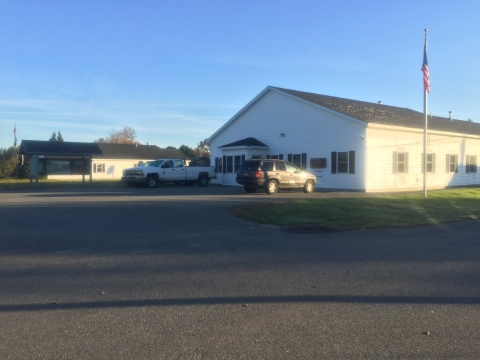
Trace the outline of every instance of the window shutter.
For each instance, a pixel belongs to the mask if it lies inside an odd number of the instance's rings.
[[[469,163],[470,165],[470,156],[468,155],[466,155],[466,173],[469,173],[470,168]]]
[[[241,157],[242,165],[245,161],[245,154],[241,155]]]
[[[349,174],[355,174],[355,151],[349,151]]]
[[[434,152],[432,155],[432,172],[435,173],[436,167],[436,155]]]
[[[307,169],[307,155],[306,153],[302,153],[301,160],[302,170],[306,171]]]
[[[93,173],[96,173],[96,163],[93,163]]]
[[[446,156],[446,171],[447,173],[450,172],[450,165],[449,167],[450,163],[449,165],[450,161],[450,156],[448,153]]]
[[[405,173],[408,173],[408,157],[409,153],[407,152],[405,152]]]
[[[398,152],[394,151],[392,157],[392,173],[396,174],[397,172],[398,167],[397,166],[397,153]]]
[[[337,166],[336,162],[337,160],[337,152],[332,152],[331,155],[331,172],[332,174],[336,174]]]
[[[282,160],[283,160],[283,154],[279,154],[279,159]]]
[[[226,164],[227,160],[226,161],[227,157],[225,156],[223,156],[222,172],[223,173],[225,174],[226,172],[226,168],[227,168]]]
[[[219,168],[218,166],[218,162],[219,158],[217,156],[215,159],[215,173],[218,173]]]
[[[288,162],[292,162],[292,154],[288,154]]]
[[[458,173],[458,154],[456,154],[455,157],[455,173]]]

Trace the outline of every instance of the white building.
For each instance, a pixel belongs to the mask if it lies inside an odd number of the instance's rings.
[[[117,144],[95,143],[65,142],[58,142],[27,140],[23,140],[20,147],[20,153],[27,156],[38,157],[39,175],[46,175],[50,179],[81,179],[87,176],[92,179],[102,179],[106,180],[121,179],[123,169],[136,166],[141,162],[162,158],[186,158],[183,152],[177,149],[163,149],[153,145]]]
[[[317,188],[365,191],[369,192],[419,190],[423,189],[423,134],[424,114],[408,109],[273,87],[269,86],[242,109],[209,138],[212,163],[217,167],[217,179],[211,182],[227,185],[236,185],[235,172],[243,161],[250,158],[277,158],[284,159],[317,176]],[[429,116],[427,142],[427,189],[433,189],[453,186],[480,185],[480,178],[477,174],[477,156],[480,152],[480,123]]]

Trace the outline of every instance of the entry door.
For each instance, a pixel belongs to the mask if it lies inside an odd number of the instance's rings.
[[[283,162],[277,162],[276,165],[276,173],[279,177],[280,181],[280,187],[282,188],[286,188],[290,186],[289,182],[290,178],[290,176],[287,172],[286,164]]]
[[[303,184],[304,179],[303,178],[302,174],[299,168],[298,169],[295,165],[288,163],[286,164],[287,168],[287,171],[289,179],[289,185],[295,187],[299,185],[297,184]]]
[[[179,181],[184,181],[186,178],[186,171],[183,160],[174,160],[174,180]]]

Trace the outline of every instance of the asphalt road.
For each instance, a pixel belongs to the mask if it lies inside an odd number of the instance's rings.
[[[229,216],[228,207],[259,202],[283,201],[299,198],[363,195],[354,193],[316,193],[308,195],[294,191],[268,196],[263,193],[245,194],[242,188],[213,186],[207,188],[163,186],[155,189],[118,187],[88,187],[70,188],[42,186],[36,189],[0,191],[0,359],[391,359],[480,359],[480,224],[478,220],[424,227],[311,234],[290,234],[277,227],[258,225]]]

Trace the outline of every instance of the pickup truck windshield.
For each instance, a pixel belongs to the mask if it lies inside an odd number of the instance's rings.
[[[146,163],[142,166],[147,166],[156,167],[160,166],[164,161],[165,160],[157,160],[153,161],[149,161],[145,162]]]

